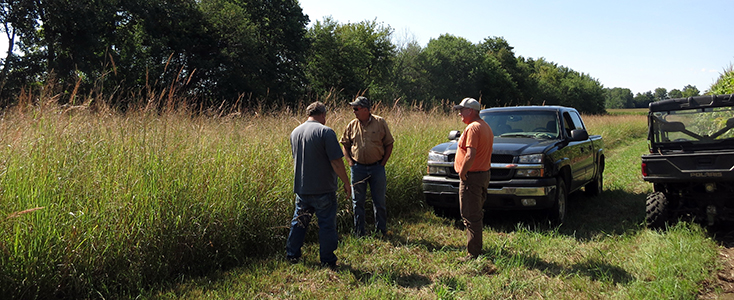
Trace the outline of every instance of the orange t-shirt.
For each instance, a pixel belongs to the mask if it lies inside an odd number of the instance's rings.
[[[457,173],[461,173],[461,168],[464,164],[464,160],[466,156],[468,147],[474,148],[475,152],[475,158],[472,164],[469,168],[468,172],[483,171],[489,171],[491,164],[491,157],[493,145],[493,134],[489,125],[484,120],[479,120],[471,123],[467,126],[458,143],[457,149],[457,153],[455,157],[454,168]]]

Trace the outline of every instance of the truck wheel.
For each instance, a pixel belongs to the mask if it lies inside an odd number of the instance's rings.
[[[670,213],[669,210],[669,201],[665,194],[661,192],[653,192],[647,196],[646,203],[646,225],[650,228],[654,228],[656,229],[663,228],[668,219]]]
[[[433,208],[434,210],[434,214],[439,217],[446,218],[458,218],[456,217],[461,215],[458,213],[457,209],[448,208],[442,207],[438,207],[434,206]]]
[[[600,172],[592,181],[586,184],[584,188],[585,190],[585,194],[591,196],[596,196],[602,193],[603,189],[603,172]]]
[[[567,199],[568,195],[564,179],[559,177],[557,181],[555,200],[554,204],[549,213],[549,215],[551,222],[557,225],[562,224],[565,218],[567,209]]]

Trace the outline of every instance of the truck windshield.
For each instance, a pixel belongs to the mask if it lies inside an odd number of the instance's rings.
[[[559,122],[557,116],[554,112],[547,111],[503,111],[493,112],[485,112],[480,115],[482,119],[488,123],[496,137],[512,137],[525,138],[548,139],[558,139],[560,131],[558,127]]]
[[[701,108],[685,110],[654,112],[650,114],[651,126],[652,124],[650,140],[654,143],[663,148],[670,147],[681,150],[684,145],[701,146],[720,145],[724,143],[728,144],[734,142],[734,110],[730,107],[715,107],[713,108]]]

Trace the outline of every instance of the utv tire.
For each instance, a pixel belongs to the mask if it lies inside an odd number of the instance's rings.
[[[567,204],[568,194],[566,185],[564,179],[560,176],[557,181],[555,200],[553,207],[549,210],[549,218],[552,224],[557,225],[562,224],[565,219],[567,210]]]
[[[664,228],[667,221],[670,215],[670,202],[668,198],[664,193],[660,192],[653,192],[647,196],[646,203],[646,223],[647,227],[651,228],[656,229]]]

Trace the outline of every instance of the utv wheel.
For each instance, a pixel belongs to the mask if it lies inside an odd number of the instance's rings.
[[[558,178],[557,182],[555,200],[554,204],[549,213],[549,217],[552,223],[556,225],[562,224],[565,218],[567,210],[567,201],[568,195],[564,179],[562,178]]]
[[[654,228],[656,229],[663,228],[668,220],[670,213],[670,204],[668,199],[664,193],[660,192],[653,192],[647,196],[646,203],[646,225],[650,228]]]
[[[586,184],[584,188],[585,190],[585,194],[591,196],[596,196],[602,193],[603,189],[603,172],[602,170],[593,181]]]

